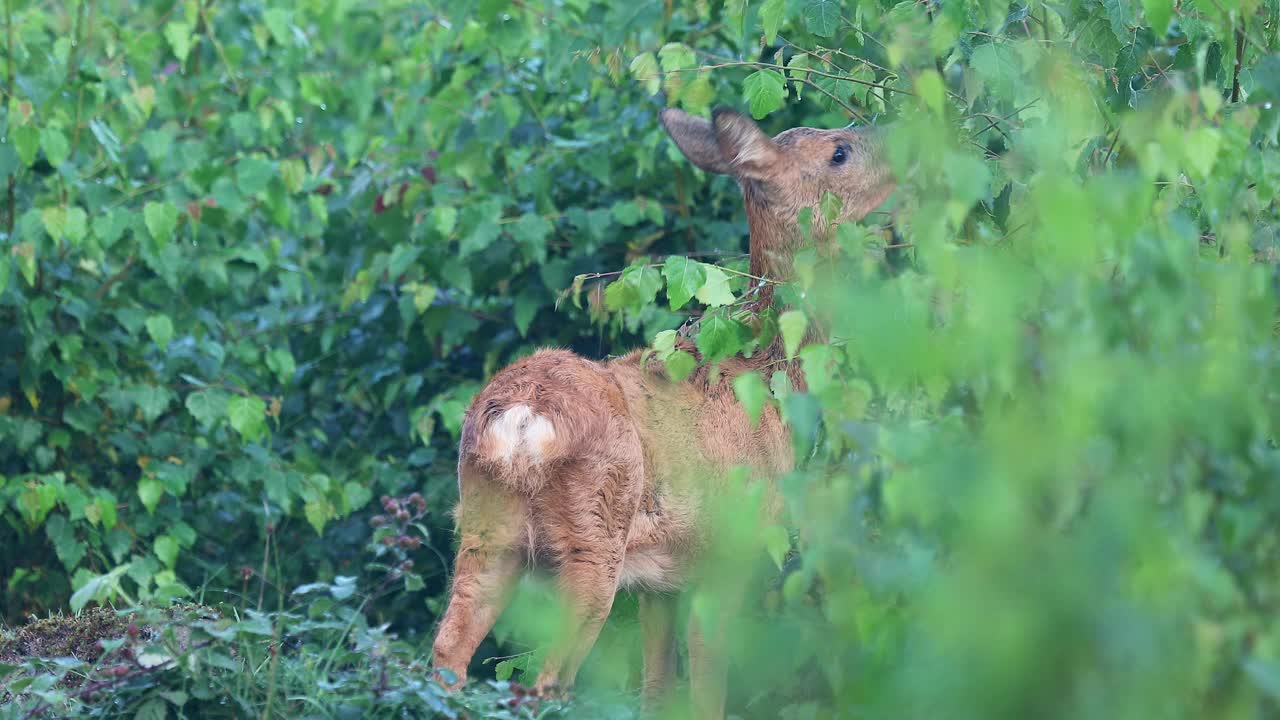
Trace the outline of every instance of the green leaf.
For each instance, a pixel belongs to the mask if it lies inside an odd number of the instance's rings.
[[[50,206],[40,210],[40,217],[44,227],[49,236],[55,241],[62,240],[65,232],[66,222],[66,212],[65,208],[58,206]]]
[[[144,702],[135,712],[133,716],[133,720],[166,720],[167,716],[167,705],[162,698],[156,697],[152,697]]]
[[[780,72],[769,69],[761,69],[748,76],[744,82],[745,97],[749,105],[750,111],[754,118],[759,119],[783,107],[786,94],[785,80]]]
[[[700,74],[685,86],[680,95],[680,101],[688,112],[696,114],[706,113],[715,99],[716,93],[715,89],[708,78]]]
[[[180,549],[177,540],[166,534],[156,538],[153,543],[153,552],[167,568],[173,569]]]
[[[87,213],[81,208],[77,206],[72,206],[67,208],[66,212],[64,229],[65,237],[72,245],[79,245],[88,234],[88,226]]]
[[[806,26],[810,32],[821,37],[832,37],[838,28],[841,19],[840,4],[834,0],[808,0],[803,11]]]
[[[667,258],[662,269],[662,273],[666,281],[666,292],[671,309],[677,310],[684,306],[706,283],[706,271],[702,263],[679,256],[672,256]]]
[[[58,167],[67,161],[70,151],[69,144],[65,135],[59,128],[46,127],[40,131],[40,144],[45,153],[46,158],[51,165]]]
[[[1173,0],[1143,0],[1144,11],[1148,22],[1157,37],[1163,38],[1166,34],[1173,12]]]
[[[189,394],[185,402],[185,406],[190,414],[206,429],[210,428],[214,423],[226,415],[227,404],[226,393],[216,390],[202,390]]]
[[[1131,0],[1103,0],[1103,6],[1115,37],[1123,46],[1133,42],[1133,31],[1137,24],[1137,21]]]
[[[149,233],[158,246],[167,244],[172,238],[178,222],[179,210],[168,202],[147,202],[143,209],[144,223]]]
[[[457,224],[458,216],[458,212],[456,208],[449,206],[437,206],[432,208],[428,216],[428,227],[432,229],[441,236],[447,238],[450,236]]]
[[[164,29],[164,35],[179,62],[184,64],[190,52],[194,40],[191,26],[184,22],[175,21],[167,24]]]
[[[103,247],[110,247],[121,237],[128,226],[129,216],[126,210],[119,208],[97,213],[92,223],[93,232]]]
[[[130,397],[133,402],[142,413],[145,420],[149,423],[153,422],[166,410],[172,399],[172,395],[168,389],[160,386],[145,384],[139,384],[130,389]]]
[[[733,379],[733,389],[738,400],[747,412],[754,426],[758,424],[769,391],[758,372],[746,372]]]
[[[22,164],[27,167],[33,165],[38,155],[40,143],[40,133],[37,128],[30,126],[11,127],[10,132]]]
[[[791,310],[781,314],[778,319],[778,326],[783,338],[786,355],[789,359],[794,357],[805,334],[808,322],[807,317],[799,311]]]
[[[699,301],[710,307],[716,307],[731,304],[736,300],[729,288],[729,276],[716,266],[700,263],[704,271],[705,281],[697,291],[696,296]]]
[[[275,42],[281,45],[286,46],[291,44],[292,34],[290,30],[291,24],[291,15],[289,11],[281,8],[274,7],[265,11],[263,15],[264,22]]]
[[[674,350],[678,335],[676,331],[668,329],[658,332],[655,336],[651,346],[659,359],[665,360]]]
[[[764,528],[762,532],[765,550],[769,556],[775,563],[778,569],[782,569],[787,555],[791,547],[790,537],[785,527],[777,525],[771,525]]]
[[[257,156],[249,156],[241,159],[236,165],[236,186],[243,195],[253,197],[265,192],[271,180],[276,175],[272,162]]]
[[[662,70],[668,72],[687,69],[696,66],[696,58],[693,50],[682,43],[667,43],[658,52]]]
[[[72,612],[79,614],[90,601],[105,597],[118,591],[120,578],[128,569],[130,565],[122,565],[105,574],[90,578],[87,582],[74,592],[69,602]]]
[[[722,310],[704,316],[701,320],[696,341],[697,348],[707,362],[715,362],[740,352],[749,334],[745,326],[729,317]]]
[[[759,14],[765,38],[765,45],[772,45],[779,29],[785,17],[786,5],[786,0],[766,0],[760,7]]]
[[[143,477],[138,481],[137,492],[139,497],[148,512],[153,514],[158,503],[164,493],[165,489],[163,483],[153,478],[147,477]]]
[[[915,80],[915,91],[927,107],[936,114],[942,115],[945,98],[945,90],[943,82],[939,74],[934,69],[926,69],[918,74]]]
[[[332,510],[331,505],[325,498],[318,498],[308,502],[304,506],[304,514],[308,522],[313,528],[318,535],[322,535],[327,522],[332,516]]]
[[[629,69],[633,78],[640,83],[647,95],[654,95],[661,89],[661,77],[657,59],[651,51],[637,56],[630,62]]]
[[[296,361],[288,348],[275,348],[268,352],[265,359],[268,368],[274,373],[281,384],[286,385],[291,382],[296,371]]]
[[[683,350],[674,350],[665,360],[665,368],[667,373],[671,380],[678,382],[682,381],[690,375],[697,367],[697,360],[689,353]]]
[[[232,427],[246,442],[256,442],[266,436],[267,428],[265,420],[266,404],[261,398],[254,396],[244,396],[236,395],[229,398],[227,402],[227,415]]]
[[[627,309],[638,310],[644,306],[653,302],[657,293],[662,286],[662,277],[656,268],[645,266],[633,266],[626,269],[619,278],[606,288],[605,299],[606,308],[611,311]]]
[[[283,183],[287,191],[291,193],[298,193],[302,188],[306,179],[306,169],[304,164],[300,159],[294,158],[290,158],[280,162],[280,170]]]
[[[1183,146],[1186,159],[1189,166],[1200,178],[1208,179],[1217,159],[1221,142],[1221,131],[1211,127],[1205,127],[1186,133],[1183,137]]]
[[[158,314],[148,317],[145,323],[148,333],[152,339],[162,350],[166,348],[173,336],[174,330],[171,319],[166,314]]]

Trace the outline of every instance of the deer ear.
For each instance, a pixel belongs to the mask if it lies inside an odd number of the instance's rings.
[[[731,109],[721,107],[714,110],[712,122],[720,154],[731,168],[730,172],[739,177],[758,180],[765,179],[771,175],[776,164],[780,162],[782,153],[773,140],[763,133],[754,121]]]
[[[730,166],[724,161],[712,122],[702,118],[692,116],[681,110],[673,108],[668,108],[661,111],[660,118],[666,130],[686,157],[696,166],[705,171],[720,174],[727,174],[731,172]]]

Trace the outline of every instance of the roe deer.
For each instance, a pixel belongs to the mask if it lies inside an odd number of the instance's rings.
[[[731,378],[772,365],[783,367],[802,388],[799,372],[776,341],[750,358],[732,357],[676,383],[666,376],[661,362],[644,363],[641,350],[601,363],[561,350],[543,349],[505,368],[475,397],[464,418],[459,451],[457,523],[460,541],[448,607],[433,644],[434,663],[462,684],[472,655],[499,615],[528,558],[554,571],[572,617],[572,632],[552,645],[536,682],[537,690],[570,686],[594,642],[620,588],[640,589],[646,702],[664,691],[674,672],[672,605],[663,596],[689,586],[692,565],[705,541],[706,508],[735,465],[744,464],[770,482],[794,466],[789,435],[776,411],[767,407],[756,424],[734,398]],[[827,191],[843,200],[839,221],[859,219],[886,199],[894,185],[872,130],[793,128],[771,139],[744,115],[719,107],[708,121],[671,108],[662,112],[662,124],[688,159],[707,172],[733,175],[741,186],[749,222],[751,274],[785,280],[803,238],[796,219],[801,208],[816,206]],[[705,629],[689,624],[690,676],[696,715],[723,717],[726,669]]]

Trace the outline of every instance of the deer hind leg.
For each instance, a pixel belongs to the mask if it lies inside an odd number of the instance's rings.
[[[633,475],[640,466],[637,462],[628,466],[611,465],[590,473],[598,479],[594,482],[566,482],[564,486],[580,493],[574,498],[566,498],[556,508],[557,522],[562,531],[555,541],[555,553],[559,558],[558,583],[567,614],[564,634],[549,649],[535,686],[539,690],[571,687],[583,662],[593,646],[611,610],[619,584],[628,530],[639,500],[638,486]]]
[[[460,501],[457,512],[460,541],[448,606],[433,642],[433,661],[436,668],[450,671],[455,679],[447,685],[453,690],[465,682],[468,664],[482,640],[488,633],[505,607],[524,564],[528,513],[526,501],[482,474],[469,468],[460,468]]]
[[[691,611],[689,617],[688,631],[689,677],[690,691],[693,709],[693,717],[699,720],[720,720],[724,717],[727,688],[728,661],[725,644],[725,630],[722,617],[708,621],[699,618],[697,611]]]
[[[643,642],[643,695],[645,710],[654,711],[666,701],[675,673],[676,660],[675,647],[675,629],[676,603],[673,595],[645,592],[639,597],[639,617]]]

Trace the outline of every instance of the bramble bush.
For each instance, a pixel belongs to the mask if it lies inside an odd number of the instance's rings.
[[[835,257],[802,252],[776,328],[793,342],[813,323],[830,328],[831,340],[799,349],[807,391],[768,377],[734,384],[747,407],[776,403],[790,423],[802,465],[781,483],[799,554],[766,613],[736,633],[731,708],[744,717],[1265,717],[1280,713],[1280,463],[1275,340],[1280,179],[1280,2],[1271,0],[1084,0],[957,3],[811,0],[621,3],[596,0],[404,3],[14,2],[4,3],[0,180],[0,620],[101,603],[156,609],[178,597],[216,607],[250,625],[201,627],[232,661],[209,692],[243,713],[369,711],[391,689],[414,695],[381,712],[462,712],[418,680],[447,581],[455,442],[466,401],[504,363],[541,345],[565,346],[595,358],[648,343],[678,376],[701,360],[672,349],[670,330],[693,318],[704,363],[747,349],[754,326],[743,319],[745,220],[733,182],[694,171],[664,136],[655,115],[665,104],[704,114],[716,103],[748,110],[767,130],[873,122],[890,127],[889,156],[901,187],[881,211],[838,230]],[[122,675],[142,680],[114,706],[49,693],[68,668],[34,675],[1,665],[15,718],[30,712],[188,712],[200,663],[135,674],[135,658]],[[543,595],[533,582],[482,653],[503,681],[532,669]],[[584,689],[635,690],[633,606],[623,600],[583,676]],[[729,528],[744,550],[784,563],[786,528]],[[476,683],[475,702],[507,702],[512,685]],[[375,498],[417,492],[421,503],[379,508]],[[307,659],[314,641],[330,649],[328,665]],[[716,597],[688,599],[704,613]]]

